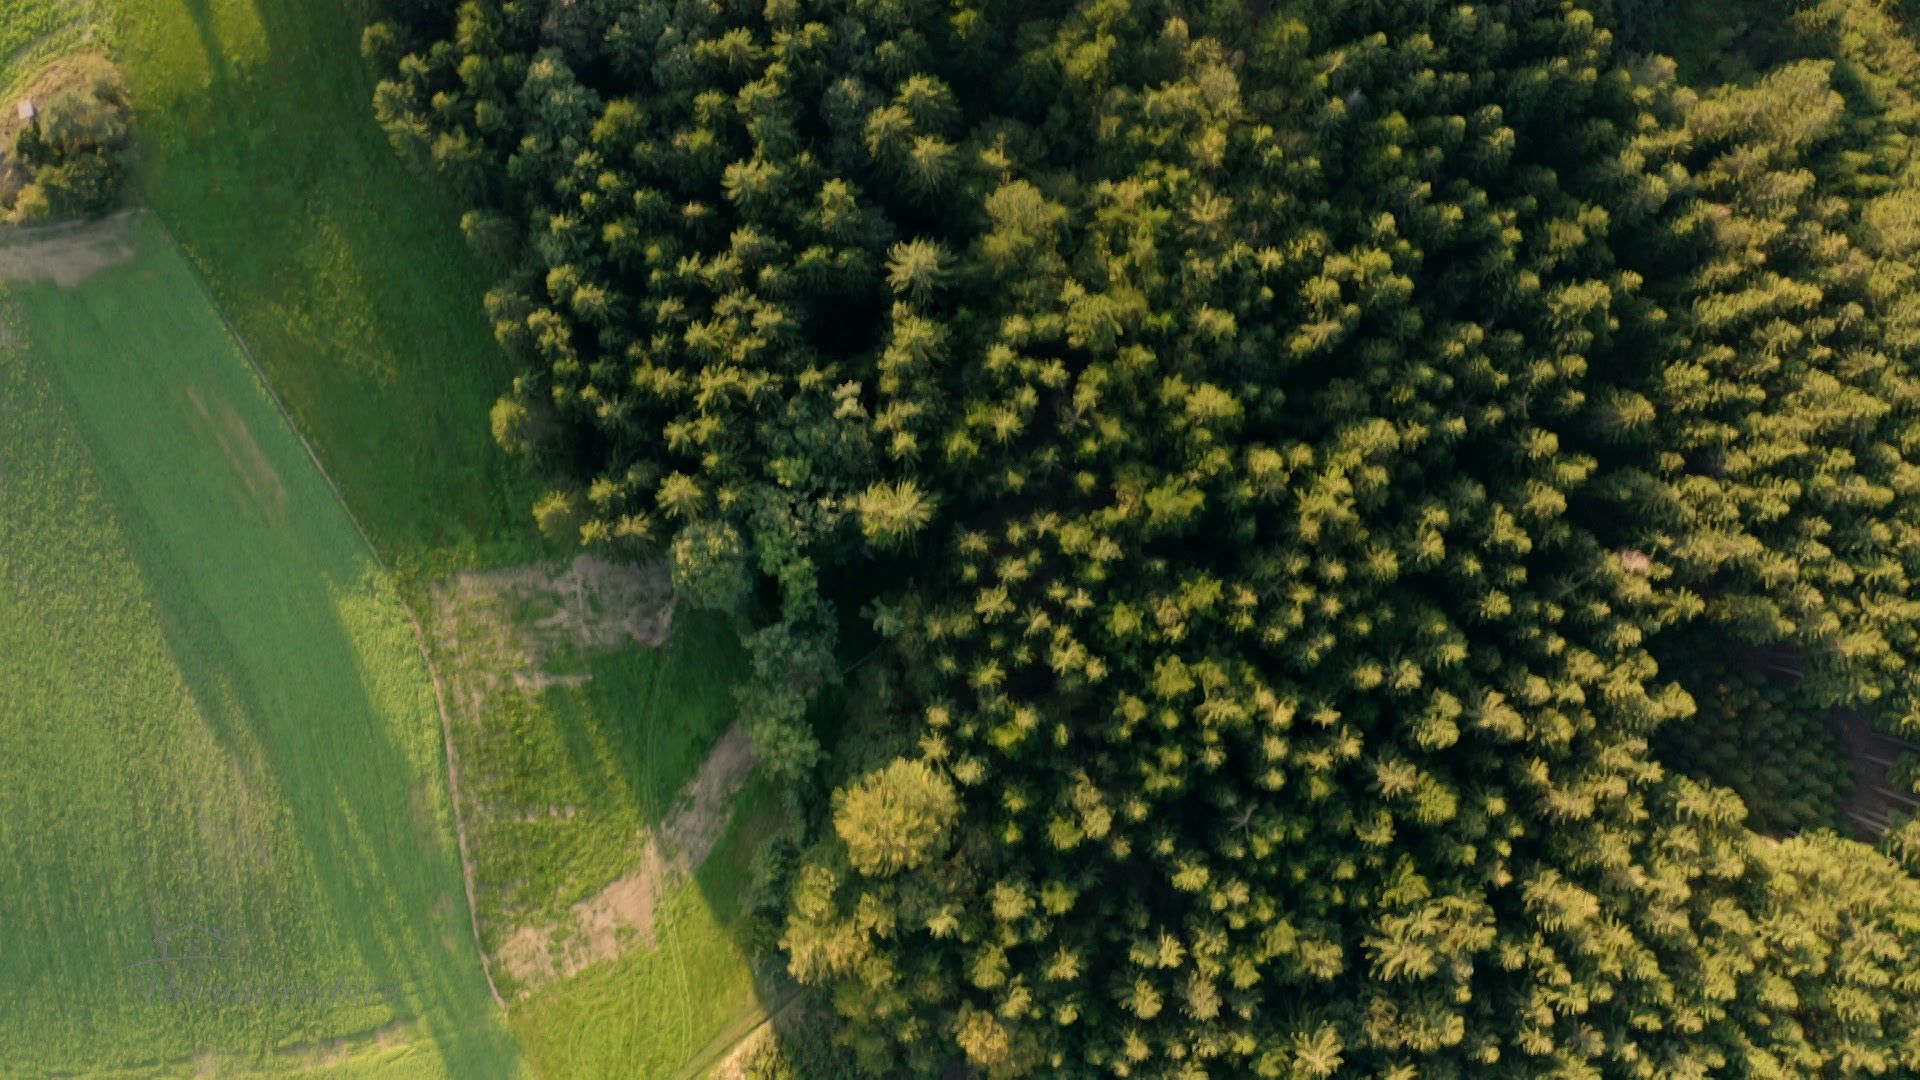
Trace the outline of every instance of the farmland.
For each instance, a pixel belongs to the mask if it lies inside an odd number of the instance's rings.
[[[44,234],[0,247],[7,332],[0,358],[0,613],[0,681],[9,709],[0,739],[0,919],[10,930],[0,967],[0,1038],[11,1070],[38,1073],[204,1061],[264,1069],[325,1062],[426,1075],[511,1076],[515,1055],[489,999],[463,911],[432,688],[396,590],[228,335],[186,262],[153,220],[135,215],[75,233]]]

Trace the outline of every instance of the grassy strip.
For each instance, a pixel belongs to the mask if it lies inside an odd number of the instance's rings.
[[[582,1080],[670,1076],[709,1049],[716,1038],[766,1007],[745,943],[739,940],[740,898],[750,880],[753,855],[775,816],[778,799],[769,785],[755,781],[742,793],[726,836],[694,878],[665,901],[656,926],[660,947],[635,949],[615,961],[592,968],[515,1005],[510,1021],[531,1066],[538,1075]]]

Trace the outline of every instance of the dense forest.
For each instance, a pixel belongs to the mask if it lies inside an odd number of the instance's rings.
[[[385,74],[373,105],[400,151],[435,169],[471,203],[462,228],[501,275],[487,314],[521,371],[490,417],[498,441],[553,481],[533,512],[549,537],[639,559],[664,552],[687,602],[734,615],[753,663],[739,705],[765,764],[790,780],[796,830],[764,857],[770,948],[842,1018],[841,1042],[877,1073],[1076,1077],[1806,1077],[1920,1074],[1920,888],[1903,864],[1920,832],[1897,827],[1878,848],[1832,831],[1846,779],[1827,717],[1855,709],[1889,730],[1920,724],[1913,663],[1920,655],[1920,59],[1900,5],[1867,0],[1665,5],[1655,0],[400,0],[364,43]],[[1759,671],[1760,654],[1793,656],[1790,677]]]

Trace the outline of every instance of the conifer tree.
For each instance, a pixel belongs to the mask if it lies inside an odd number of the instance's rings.
[[[1096,0],[778,0],[746,5],[656,0],[431,3],[367,39],[393,61],[374,105],[396,142],[481,202],[468,230],[521,260],[487,305],[501,341],[525,369],[492,415],[501,442],[554,474],[541,525],[636,557],[664,551],[684,597],[738,618],[751,660],[741,713],[767,761],[796,784],[831,783],[786,879],[780,944],[792,974],[824,991],[869,1070],[1002,1076],[1518,1077],[1899,1076],[1920,1068],[1920,986],[1905,971],[1920,895],[1886,856],[1830,835],[1768,839],[1821,816],[1686,750],[1733,718],[1710,679],[1762,647],[1805,660],[1790,692],[1803,719],[1839,704],[1912,715],[1920,512],[1912,355],[1918,175],[1902,148],[1920,125],[1920,59],[1871,4],[1818,0],[1783,22],[1804,48],[1759,80],[1702,91],[1678,85],[1672,63],[1616,49],[1606,8],[1554,0],[1478,4]],[[873,621],[867,702],[839,745],[823,746],[807,713],[857,612]]]

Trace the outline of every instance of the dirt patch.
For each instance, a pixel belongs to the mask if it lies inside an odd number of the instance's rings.
[[[477,708],[508,681],[522,691],[537,692],[556,686],[579,686],[591,680],[589,675],[576,671],[553,670],[592,656],[609,654],[634,645],[658,647],[670,632],[673,607],[671,583],[664,561],[637,566],[616,563],[591,555],[581,555],[565,566],[537,565],[461,575],[434,589],[436,643],[459,656],[456,699]]]
[[[283,516],[288,506],[288,494],[284,483],[251,432],[245,421],[229,403],[223,400],[216,402],[217,412],[210,408],[196,389],[190,386],[186,390],[188,398],[207,425],[224,455],[256,502],[275,520]]]
[[[130,262],[136,255],[132,224],[137,211],[125,211],[100,221],[61,224],[0,231],[0,280],[28,283],[49,281],[63,288],[74,288],[101,271]]]
[[[681,791],[661,830],[669,855],[691,861],[690,869],[703,862],[724,832],[731,815],[731,799],[740,790],[755,761],[752,743],[741,727],[735,725],[725,733],[710,752],[697,774]]]
[[[338,1067],[357,1054],[368,1050],[389,1051],[419,1037],[418,1022],[404,1020],[391,1023],[373,1031],[326,1041],[283,1047],[277,1054],[282,1060],[306,1072],[319,1072]]]
[[[594,896],[573,906],[564,921],[550,926],[520,928],[510,935],[495,958],[518,982],[522,998],[540,986],[641,946],[653,947],[656,908],[669,889],[690,877],[711,853],[730,821],[733,796],[739,792],[754,764],[753,746],[737,724],[723,735],[691,781],[682,789],[662,824],[643,831],[639,855],[628,871]]]

